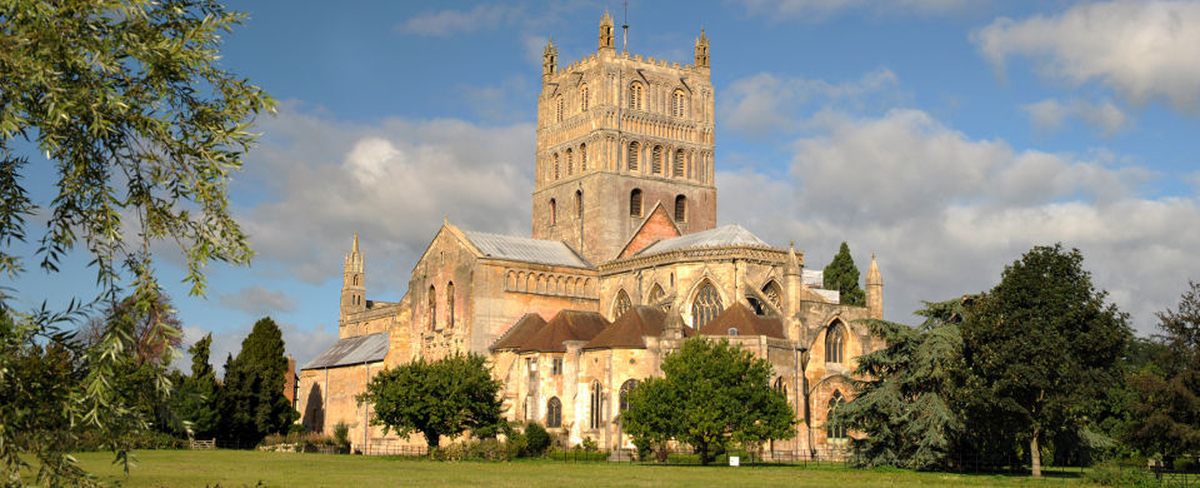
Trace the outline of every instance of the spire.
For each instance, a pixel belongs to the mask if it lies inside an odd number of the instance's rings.
[[[551,37],[544,49],[543,60],[543,83],[548,82],[550,78],[557,73],[557,50]]]
[[[872,258],[866,278],[866,283],[868,286],[873,285],[882,285],[882,278],[876,261],[875,254],[872,252]]]
[[[703,28],[702,27],[701,35],[695,40],[695,66],[699,68],[709,68],[709,41]]]
[[[359,241],[358,237],[357,232],[353,232],[353,241],[351,253],[355,255],[359,254]]]
[[[800,267],[799,260],[795,252],[794,242],[791,242],[789,248],[787,261],[785,265],[784,274],[787,275],[800,275]]]
[[[866,278],[866,295],[868,314],[870,318],[882,319],[883,315],[883,304],[882,289],[883,287],[882,278],[873,252],[871,263]]]
[[[602,50],[607,49],[611,50],[615,49],[614,28],[614,23],[612,18],[608,11],[606,10],[600,21],[599,32],[599,49]]]

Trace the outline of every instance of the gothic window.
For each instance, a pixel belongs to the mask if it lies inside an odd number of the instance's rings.
[[[448,313],[447,327],[453,328],[455,319],[455,303],[454,286],[453,282],[448,282],[446,289],[446,297]]]
[[[665,296],[665,294],[661,286],[655,284],[652,288],[648,296],[647,304],[654,305],[663,300]],[[665,305],[663,308],[665,309]]]
[[[557,181],[560,177],[559,160],[559,156],[556,152],[553,156],[553,179]]]
[[[587,84],[582,85],[580,92],[580,111],[587,111],[589,107],[589,92]]]
[[[694,299],[692,307],[692,314],[693,328],[698,329],[702,327],[714,318],[721,312],[723,308],[720,297],[715,287],[711,282],[707,282],[701,289]]]
[[[576,215],[577,219],[581,219],[583,215],[583,194],[581,190],[577,190],[575,193],[575,203]]]
[[[623,412],[629,409],[628,397],[628,393],[639,384],[639,381],[635,379],[631,379],[624,382],[620,388],[619,393],[619,411]]]
[[[628,148],[627,163],[627,169],[630,171],[637,171],[639,168],[639,159],[640,147],[637,141],[629,142]]]
[[[676,117],[684,117],[686,110],[686,103],[684,94],[681,90],[677,90],[673,93],[672,100],[672,115]]]
[[[683,195],[678,195],[675,200],[674,214],[676,222],[686,222],[687,216],[687,198]]]
[[[844,441],[848,438],[845,426],[829,426],[828,422],[833,419],[837,409],[845,402],[839,391],[835,391],[828,404],[828,408],[826,418],[826,435],[827,441],[837,442]]]
[[[546,426],[549,428],[560,428],[562,425],[562,405],[560,400],[556,397],[552,397],[547,403]]]
[[[563,360],[560,356],[552,359],[552,375],[557,376],[562,375],[563,371]]]
[[[673,177],[683,177],[685,169],[685,161],[686,157],[684,149],[680,149],[675,152],[673,164]]]
[[[354,276],[353,279],[353,285],[355,286],[359,285],[359,278],[358,276]]]
[[[562,122],[564,118],[564,103],[561,95],[556,98],[556,122]]]
[[[620,290],[615,300],[614,311],[614,320],[622,315],[632,307],[631,301],[628,295],[624,290]]]
[[[429,330],[435,330],[437,325],[436,316],[436,291],[435,287],[431,285],[429,289],[428,296]]]
[[[781,298],[781,292],[778,283],[773,280],[764,285],[761,290],[763,295],[778,309],[782,309]]]
[[[844,329],[840,321],[835,321],[829,327],[827,331],[825,346],[825,363],[842,363],[844,360],[844,352],[845,342]]]
[[[664,152],[662,146],[655,145],[652,151],[652,165],[651,172],[657,175],[662,174],[663,168],[663,162]]]
[[[786,398],[788,393],[787,384],[784,377],[780,375],[774,383],[774,389],[782,394]]]
[[[555,199],[551,199],[549,203],[549,209],[550,225],[556,225],[556,203]]]
[[[566,160],[567,174],[571,176],[574,172],[574,155],[572,149],[567,149],[566,154]]]
[[[629,95],[629,109],[642,110],[643,108],[643,85],[639,82],[634,82],[630,84]]]
[[[642,214],[643,201],[642,194],[642,190],[638,189],[631,190],[630,203],[630,217],[640,217]]]
[[[589,424],[590,428],[595,429],[600,428],[601,424],[601,410],[603,405],[602,396],[602,388],[599,381],[593,381],[591,385],[590,406],[591,406]]]
[[[581,144],[579,148],[580,171],[586,171],[588,162],[587,157],[587,148],[586,144]]]

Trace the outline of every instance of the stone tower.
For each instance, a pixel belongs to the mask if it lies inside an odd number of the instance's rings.
[[[353,238],[352,250],[346,255],[344,262],[344,272],[340,306],[340,325],[344,325],[348,314],[364,311],[366,307],[365,298],[365,268],[363,255],[360,253],[357,232]]]
[[[696,60],[704,65],[683,65],[616,51],[611,15],[601,18],[597,52],[559,70],[556,50],[551,42],[544,51],[543,84],[538,103],[535,187],[532,204],[533,238],[563,241],[595,265],[615,258],[657,203],[662,202],[683,234],[712,229],[716,222],[716,190],[714,184],[714,99],[708,64],[708,41],[703,32],[696,44]]]
[[[883,305],[882,290],[883,284],[881,274],[876,262],[875,255],[872,253],[872,260],[866,278],[866,298],[869,318],[883,319]]]

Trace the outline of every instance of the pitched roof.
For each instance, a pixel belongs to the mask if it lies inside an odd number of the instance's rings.
[[[583,268],[588,268],[591,266],[564,243],[560,241],[555,241],[471,231],[462,231],[464,236],[482,253],[486,256],[525,262]]]
[[[737,335],[754,336],[765,336],[786,339],[784,335],[781,320],[777,317],[764,317],[754,314],[750,309],[740,302],[735,302],[698,330],[701,335],[720,336],[729,336],[729,329],[737,329]]]
[[[546,321],[537,313],[529,313],[522,317],[499,338],[490,348],[492,351],[507,350],[518,350],[532,337],[542,328],[546,325]]]
[[[520,348],[520,352],[566,352],[563,341],[590,341],[610,324],[600,313],[571,310],[560,310],[546,325],[530,336]]]
[[[618,255],[617,260],[637,253],[648,246],[661,240],[679,237],[681,233],[673,219],[669,215],[660,200],[644,219]]]
[[[749,231],[737,224],[729,224],[724,226],[696,233],[659,241],[645,248],[637,254],[643,255],[654,254],[679,249],[732,246],[754,246],[769,247],[769,245]]]
[[[389,333],[378,333],[367,335],[340,339],[321,354],[300,369],[304,370],[329,368],[381,361],[386,356],[389,346]]]
[[[646,347],[643,336],[657,336],[662,334],[662,329],[667,315],[657,307],[636,306],[631,308],[622,315],[609,327],[592,339],[583,349],[625,348],[642,349]]]

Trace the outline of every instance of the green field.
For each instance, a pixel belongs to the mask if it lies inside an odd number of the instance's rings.
[[[220,451],[145,451],[137,453],[138,463],[126,478],[119,466],[111,464],[112,456],[107,453],[83,453],[77,456],[84,467],[107,482],[116,482],[129,487],[220,487],[263,486],[299,487],[448,486],[480,485],[531,488],[545,486],[832,486],[840,488],[857,486],[1091,486],[1075,476],[1051,476],[1041,481],[1022,476],[972,475],[856,470],[838,466],[806,467],[775,466],[730,468],[726,466],[668,466],[590,463],[575,464],[547,461],[522,461],[503,463],[473,462],[438,462],[422,460],[337,455]]]

